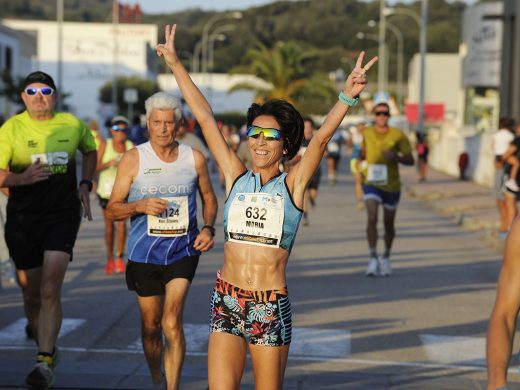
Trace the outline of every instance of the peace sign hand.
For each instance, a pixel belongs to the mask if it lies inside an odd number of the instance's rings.
[[[364,58],[365,54],[364,50],[359,55],[355,67],[349,75],[345,84],[344,91],[345,95],[352,98],[357,97],[364,89],[367,82],[366,77],[366,72],[377,62],[378,58],[377,56],[373,58],[367,63],[363,67],[362,65]]]
[[[165,44],[156,44],[156,52],[159,57],[163,56],[166,64],[170,68],[180,62],[175,49],[175,34],[177,25],[175,24],[171,26],[166,24],[165,28]]]

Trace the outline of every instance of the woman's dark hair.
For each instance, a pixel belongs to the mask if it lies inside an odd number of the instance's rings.
[[[304,122],[302,117],[299,112],[295,109],[293,105],[282,99],[274,99],[268,101],[261,105],[254,102],[247,111],[247,126],[250,126],[257,117],[262,115],[273,116],[280,126],[283,137],[283,145],[286,152],[283,160],[290,160],[297,154],[302,142],[304,134]]]
[[[506,117],[500,117],[499,120],[499,129],[507,129],[511,131],[514,131],[515,124],[515,120],[513,118],[505,116]]]

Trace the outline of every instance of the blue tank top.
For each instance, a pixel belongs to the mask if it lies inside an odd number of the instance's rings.
[[[197,181],[198,176],[195,167],[195,162],[192,149],[188,145],[179,144],[178,157],[176,161],[169,163],[163,161],[156,155],[150,143],[147,142],[136,147],[139,154],[139,164],[138,173],[131,186],[127,202],[132,202],[151,197],[165,198],[170,202],[167,210],[159,216],[137,215],[131,218],[131,227],[128,239],[128,258],[135,262],[163,265],[167,265],[186,257],[200,255],[199,251],[193,249],[194,240],[198,234],[196,213],[197,209],[196,199]]]
[[[225,203],[223,222],[224,226],[225,240],[249,244],[273,247],[279,247],[291,251],[301,219],[303,211],[296,206],[289,192],[285,181],[287,173],[282,173],[261,186],[260,174],[256,174],[249,170],[237,178]]]

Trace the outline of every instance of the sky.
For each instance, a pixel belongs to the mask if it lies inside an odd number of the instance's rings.
[[[119,0],[123,3],[132,4],[139,3],[143,12],[148,14],[167,13],[179,12],[187,9],[200,8],[204,10],[215,10],[219,11],[228,10],[239,10],[262,5],[274,2],[274,0]],[[391,5],[397,1],[388,0],[386,4]],[[463,0],[470,4],[475,3],[475,0]],[[408,0],[403,0],[400,2],[411,2]],[[290,0],[294,2],[298,0]]]

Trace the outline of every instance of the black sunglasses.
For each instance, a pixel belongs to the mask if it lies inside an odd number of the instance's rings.
[[[373,113],[377,116],[381,116],[381,115],[389,117],[390,115],[391,114],[387,111],[381,112],[381,111],[379,112],[378,112]]]

